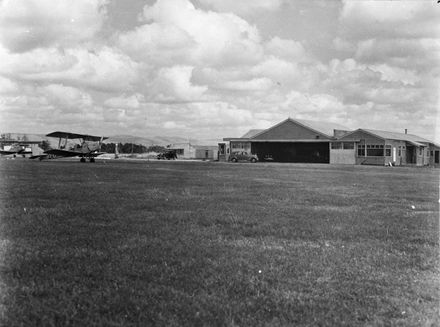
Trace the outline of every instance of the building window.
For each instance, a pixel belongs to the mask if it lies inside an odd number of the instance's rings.
[[[432,157],[433,155],[433,151],[431,149],[430,154]]]
[[[391,145],[386,145],[385,148],[385,156],[389,156],[390,158],[391,154]],[[399,155],[400,157],[400,153],[399,151]]]
[[[344,142],[343,145],[343,149],[348,149],[346,150],[354,149],[354,143],[350,142]]]
[[[357,154],[359,156],[365,156],[365,145],[361,145],[359,143],[358,147]]]
[[[246,143],[240,142],[233,142],[235,143],[231,143],[232,150],[233,149],[242,149],[246,147]]]
[[[375,157],[384,155],[384,145],[374,144],[369,144],[365,147],[367,147],[367,153],[366,151],[367,156]]]
[[[382,156],[384,155],[384,151],[383,149],[379,149],[373,148],[371,149],[367,149],[367,156],[373,157]]]
[[[342,143],[340,142],[335,142],[331,143],[331,149],[342,149]]]
[[[420,146],[419,151],[419,155],[421,156],[423,152],[423,150]]]
[[[176,154],[179,155],[184,155],[184,149],[180,148],[181,149],[175,149]]]

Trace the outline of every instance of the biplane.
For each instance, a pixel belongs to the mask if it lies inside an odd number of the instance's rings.
[[[86,162],[87,158],[91,162],[95,162],[95,157],[105,153],[104,152],[100,152],[101,144],[108,137],[97,136],[56,131],[46,135],[46,137],[51,137],[59,139],[57,148],[44,151],[42,154],[31,157],[32,158],[37,158],[41,160],[48,158],[77,157],[80,157],[80,162]]]

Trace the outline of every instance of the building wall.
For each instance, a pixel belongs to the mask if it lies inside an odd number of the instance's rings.
[[[177,150],[177,158],[182,159],[187,159],[194,158],[195,156],[195,149],[189,144],[191,143],[175,143],[177,144],[173,144],[168,148]]]
[[[356,162],[355,150],[334,149],[330,149],[330,163],[333,164],[355,164]]]
[[[359,165],[378,165],[382,166],[386,164],[385,163],[384,157],[358,157],[360,156],[356,157],[356,164]]]
[[[430,166],[435,167],[440,167],[440,147],[438,147],[431,145],[429,148],[429,156],[428,161]]]
[[[356,145],[354,141],[346,142],[342,142],[338,141],[334,141],[330,143],[330,164],[355,164],[356,160]]]
[[[398,166],[407,164],[406,159],[406,142],[404,141],[390,140],[386,140],[385,143],[385,147],[390,146],[390,154],[391,155],[387,156],[385,151],[385,157],[384,161],[386,165],[387,164],[391,163]]]
[[[292,121],[287,121],[254,137],[253,139],[260,140],[281,140],[310,139],[311,141],[315,139],[326,139],[326,137],[318,133],[316,133]]]
[[[383,151],[385,151],[385,141],[382,139],[369,134],[362,131],[356,131],[349,135],[341,137],[338,141],[345,142],[351,141],[355,142],[355,147],[354,151],[355,159],[355,164],[362,165],[385,165],[386,161],[384,155],[380,156],[369,156],[367,146],[370,145],[378,145],[383,146]],[[359,148],[364,146],[364,154],[360,154]],[[330,156],[332,158],[332,151]]]
[[[416,151],[417,153],[417,165],[422,166],[429,165],[428,148],[429,147],[418,147]]]
[[[218,160],[218,150],[216,146],[214,150],[212,146],[201,147],[203,146],[198,146],[195,151],[195,159],[208,160]]]

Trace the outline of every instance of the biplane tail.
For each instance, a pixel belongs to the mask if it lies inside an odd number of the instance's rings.
[[[32,144],[31,149],[32,155],[28,158],[33,159],[37,159],[42,160],[48,157],[48,156],[44,151],[38,144]]]

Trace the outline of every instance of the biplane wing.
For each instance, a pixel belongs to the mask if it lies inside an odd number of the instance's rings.
[[[108,139],[108,137],[95,136],[91,135],[83,134],[79,134],[67,132],[55,131],[57,132],[53,132],[46,135],[47,137],[51,137],[65,139],[81,139],[85,141],[90,141],[95,142],[102,141],[106,139]]]

